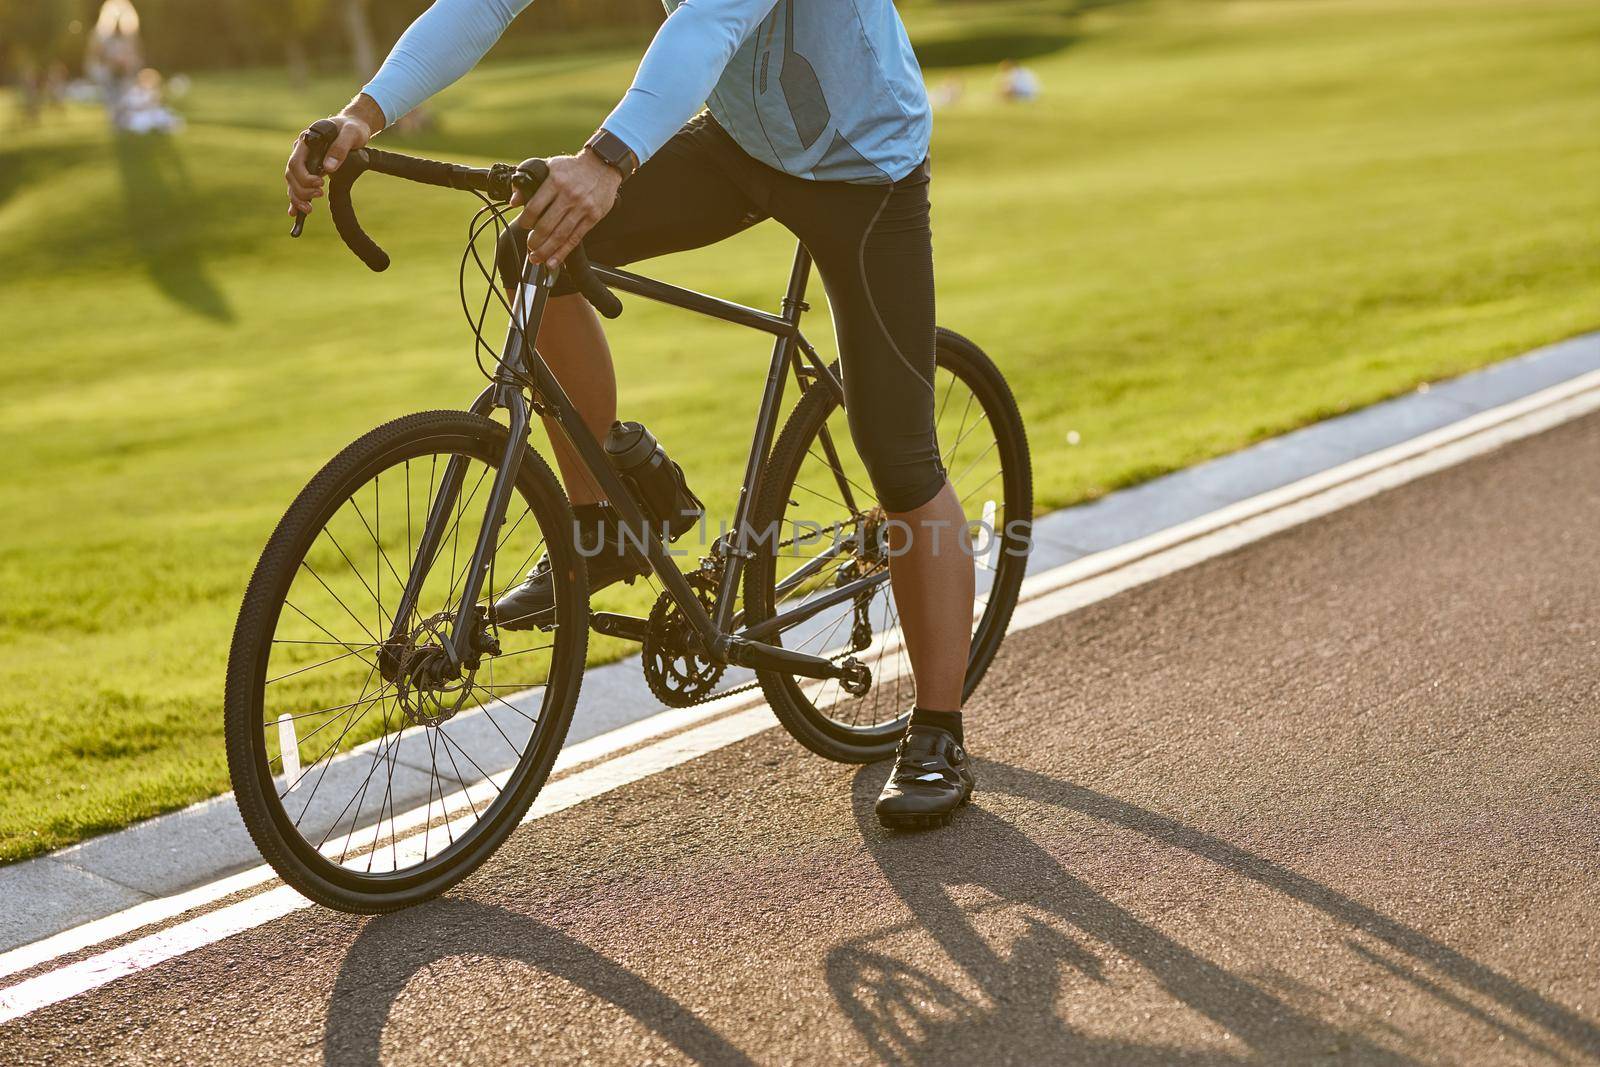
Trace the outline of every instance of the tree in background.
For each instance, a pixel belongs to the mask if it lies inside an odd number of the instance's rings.
[[[308,83],[311,67],[307,43],[315,30],[324,20],[328,0],[242,0],[254,25],[265,35],[276,41],[281,48],[291,83],[297,88],[303,88]]]
[[[372,28],[368,14],[368,0],[338,0],[350,50],[351,60],[356,76],[364,81],[376,71],[378,63]]]
[[[44,65],[58,58],[80,59],[82,43],[81,31],[75,46],[71,29],[74,17],[81,5],[77,0],[0,0],[0,67],[12,71]],[[80,54],[70,55],[76,49]]]

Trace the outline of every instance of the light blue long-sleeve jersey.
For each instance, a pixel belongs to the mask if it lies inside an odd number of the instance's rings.
[[[643,59],[630,89],[602,125],[629,145],[643,163],[704,104],[745,151],[770,166],[807,179],[876,183],[898,180],[920,164],[928,152],[931,116],[921,72],[893,0],[663,0],[669,12]],[[470,70],[531,0],[438,0],[407,29],[364,92],[373,98],[392,122]]]

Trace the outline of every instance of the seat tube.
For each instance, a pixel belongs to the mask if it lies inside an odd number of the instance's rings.
[[[754,505],[754,496],[775,436],[788,365],[796,346],[796,334],[779,336],[775,341],[745,472],[733,518],[733,542],[735,550],[721,577],[716,605],[714,623],[717,630],[724,633],[730,630],[734,612],[734,596],[745,561],[752,555],[749,545],[752,533],[759,537],[776,536],[778,531],[753,531],[749,529],[749,517]],[[808,308],[804,300],[812,262],[809,252],[803,244],[798,244],[782,307],[782,318],[797,327],[801,314]]]

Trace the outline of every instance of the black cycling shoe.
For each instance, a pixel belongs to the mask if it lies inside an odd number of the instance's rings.
[[[501,628],[514,631],[533,629],[551,622],[554,616],[554,592],[548,556],[542,556],[524,581],[504,594],[494,603],[494,622]],[[648,563],[634,551],[613,546],[586,559],[590,595],[621,580],[631,584],[636,577],[651,572]]]
[[[955,811],[970,800],[976,782],[964,747],[948,731],[932,726],[912,726],[899,745],[894,768],[876,804],[876,810],[880,823],[891,829],[928,829],[947,825]]]

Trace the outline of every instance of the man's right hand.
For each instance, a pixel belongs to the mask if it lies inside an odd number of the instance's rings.
[[[382,111],[370,97],[359,95],[341,113],[328,119],[338,127],[338,134],[324,157],[323,173],[333,173],[350,153],[364,147],[385,124]],[[284,172],[289,200],[288,215],[310,214],[313,200],[324,195],[324,176],[312,173],[307,167],[308,145],[298,137]]]

